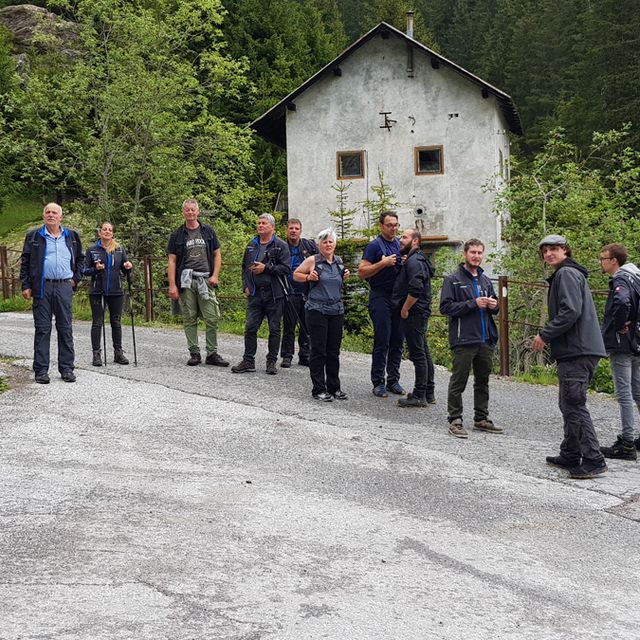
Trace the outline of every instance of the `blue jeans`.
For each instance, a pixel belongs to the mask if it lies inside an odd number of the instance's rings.
[[[622,437],[627,440],[633,440],[638,435],[635,429],[634,408],[634,402],[640,412],[640,356],[628,353],[610,353],[610,360],[616,396],[619,404],[622,427]]]
[[[399,308],[392,304],[390,296],[370,297],[368,308],[374,329],[374,340],[372,357],[371,378],[373,388],[385,382],[385,370],[386,372],[386,384],[390,385],[399,381],[404,337]]]
[[[48,373],[50,361],[50,342],[52,327],[52,319],[54,315],[58,341],[58,369],[60,373],[74,371],[74,347],[72,331],[72,302],[73,290],[70,282],[45,282],[43,298],[34,298],[32,309],[35,327],[33,368],[36,373]]]

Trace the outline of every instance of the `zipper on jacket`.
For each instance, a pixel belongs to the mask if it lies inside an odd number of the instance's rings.
[[[485,343],[486,341],[485,310],[484,309],[480,308],[481,332],[482,342]],[[476,298],[480,297],[480,291],[478,287],[479,281],[477,277],[473,278],[472,277],[472,281]]]

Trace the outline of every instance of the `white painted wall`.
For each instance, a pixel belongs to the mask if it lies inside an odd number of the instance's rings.
[[[432,69],[429,57],[414,48],[414,78],[407,77],[406,43],[393,33],[388,40],[376,37],[353,54],[341,65],[342,77],[331,76],[319,81],[295,99],[296,111],[286,112],[289,216],[302,219],[305,236],[310,237],[330,224],[328,210],[336,208],[335,193],[331,188],[336,182],[336,151],[362,149],[366,151],[365,179],[353,180],[349,191],[350,207],[366,199],[370,184],[376,184],[378,167],[384,171],[385,179],[403,205],[399,209],[401,227],[418,225],[425,235],[447,235],[451,241],[479,237],[490,247],[500,243],[500,225],[493,211],[494,194],[486,192],[482,187],[497,177],[501,150],[505,164],[509,162],[509,146],[506,122],[494,98],[482,99],[481,88],[446,68]],[[414,175],[414,146],[444,145],[444,175]],[[380,111],[392,111],[391,118],[397,121],[390,131],[380,128],[383,118]],[[426,213],[418,220],[413,213],[417,205],[424,205]],[[364,221],[356,220],[358,226],[364,226]]]

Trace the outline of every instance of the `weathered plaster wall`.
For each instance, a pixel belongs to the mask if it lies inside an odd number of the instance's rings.
[[[478,236],[491,246],[499,241],[499,224],[493,212],[494,195],[483,188],[489,181],[498,182],[500,150],[506,164],[509,158],[507,126],[494,98],[482,99],[481,88],[446,68],[432,69],[429,57],[414,49],[414,78],[407,77],[407,54],[405,42],[393,35],[387,40],[377,37],[358,50],[341,65],[342,77],[326,77],[295,99],[296,111],[287,111],[287,135],[289,216],[302,218],[305,236],[310,236],[330,224],[328,210],[336,207],[335,193],[331,188],[336,182],[336,151],[365,149],[366,167],[364,179],[353,180],[349,191],[350,207],[366,199],[370,186],[377,182],[378,167],[384,171],[385,179],[403,205],[399,209],[401,226],[419,225],[425,235],[446,235],[453,241]],[[416,175],[414,171],[414,146],[444,145],[444,175]],[[391,118],[397,121],[390,131],[380,128],[383,118],[380,111],[392,111]],[[418,218],[414,213],[419,204],[426,212]],[[358,226],[364,226],[364,220],[356,220]]]

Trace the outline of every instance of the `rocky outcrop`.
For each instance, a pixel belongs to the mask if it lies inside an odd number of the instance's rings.
[[[27,5],[10,6],[0,9],[0,25],[7,29],[9,33],[14,52],[20,56],[35,48],[38,52],[59,51],[73,57],[78,47],[80,28],[77,24],[66,20],[55,14],[37,6],[26,4]]]

